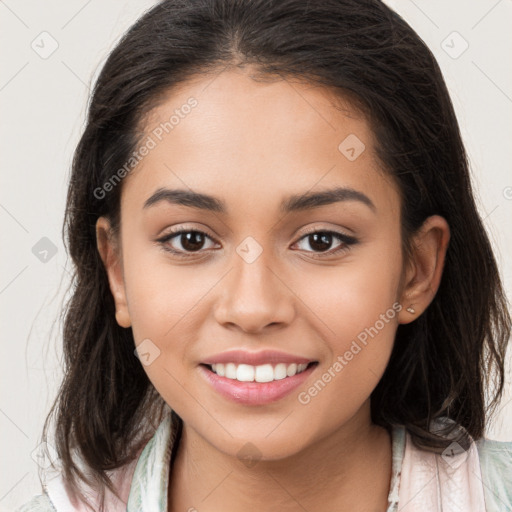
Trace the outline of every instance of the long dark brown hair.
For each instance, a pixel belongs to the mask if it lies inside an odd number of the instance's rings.
[[[96,485],[103,497],[103,485],[114,491],[106,472],[133,460],[134,454],[153,434],[168,407],[149,380],[134,352],[133,332],[116,324],[114,303],[96,243],[95,225],[99,216],[109,217],[116,233],[119,226],[121,183],[106,194],[96,192],[123,168],[141,139],[141,121],[164,93],[196,74],[219,72],[231,66],[250,66],[269,79],[297,79],[334,88],[344,97],[350,97],[367,118],[376,137],[377,153],[383,168],[400,186],[403,247],[407,249],[411,237],[429,215],[439,214],[449,222],[451,238],[440,288],[427,310],[415,322],[399,326],[389,365],[371,397],[372,420],[381,426],[405,425],[417,446],[436,451],[447,444],[429,428],[433,419],[446,416],[465,428],[474,439],[482,438],[488,415],[495,410],[504,386],[504,357],[510,333],[511,320],[491,246],[475,204],[466,155],[454,110],[444,80],[432,52],[402,18],[378,0],[163,0],[143,15],[128,31],[110,54],[93,89],[85,128],[74,155],[62,235],[74,264],[72,293],[64,313],[64,379],[42,431],[46,440],[50,419],[55,416],[55,444],[65,477],[74,493],[80,480]],[[86,472],[81,471],[75,461],[74,452],[84,461]],[[174,414],[174,426],[182,420]],[[491,389],[487,401],[484,390]]]

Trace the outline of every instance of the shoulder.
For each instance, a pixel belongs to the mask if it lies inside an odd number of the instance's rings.
[[[15,510],[15,512],[56,512],[56,511],[50,499],[47,494],[41,494],[35,496],[29,501],[25,503]]]
[[[63,473],[59,472],[54,474],[47,473],[41,494],[33,496],[31,500],[20,506],[15,512],[91,512],[91,510],[99,510],[99,489],[88,485],[81,481],[78,482],[80,490],[83,494],[85,502],[72,493]],[[131,479],[137,458],[109,472],[110,478],[120,498],[115,495],[108,489],[104,487],[106,509],[110,512],[122,512],[126,510],[126,502],[130,491]]]
[[[490,510],[503,510],[504,506],[512,508],[512,442],[507,442],[491,440],[482,438],[475,442],[477,447],[479,456],[482,478],[488,499],[492,502],[493,506]]]
[[[413,443],[408,431],[402,466],[399,501],[406,504],[416,505],[418,510],[443,510],[448,505],[456,503],[459,510],[494,512],[512,511],[512,443],[485,439],[473,440],[461,426],[446,418],[437,418],[430,430],[453,442],[441,453],[420,448]],[[456,440],[461,432],[466,434],[469,445],[464,449]],[[448,430],[447,427],[456,427]]]

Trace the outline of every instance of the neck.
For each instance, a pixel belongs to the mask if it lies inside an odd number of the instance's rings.
[[[391,477],[391,439],[386,429],[371,423],[368,409],[336,431],[310,445],[305,449],[291,456],[277,460],[258,460],[253,465],[218,450],[185,424],[172,470],[169,487],[168,512],[186,511],[196,509],[201,512],[233,512],[241,510],[277,510],[285,512],[304,510],[311,512],[325,512],[327,503],[330,510],[349,510],[353,512],[372,510],[385,512]]]

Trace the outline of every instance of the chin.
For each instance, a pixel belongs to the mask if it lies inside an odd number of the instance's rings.
[[[239,435],[236,431],[229,430],[233,437],[230,437],[226,432],[219,438],[214,439],[204,435],[204,439],[217,449],[229,456],[245,461],[253,462],[262,461],[279,461],[295,455],[301,452],[308,446],[308,436],[304,431],[291,433],[289,428],[283,429],[279,432],[277,430],[257,428],[253,425],[249,428],[243,429]],[[251,468],[251,463],[246,465]]]

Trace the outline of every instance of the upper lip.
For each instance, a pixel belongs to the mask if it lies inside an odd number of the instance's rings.
[[[256,366],[264,364],[275,364],[282,363],[293,364],[291,363],[301,364],[313,362],[313,360],[299,356],[279,351],[271,350],[266,350],[255,352],[250,352],[245,350],[235,349],[216,354],[204,360],[203,363],[208,365],[220,363],[225,363],[246,364]]]

